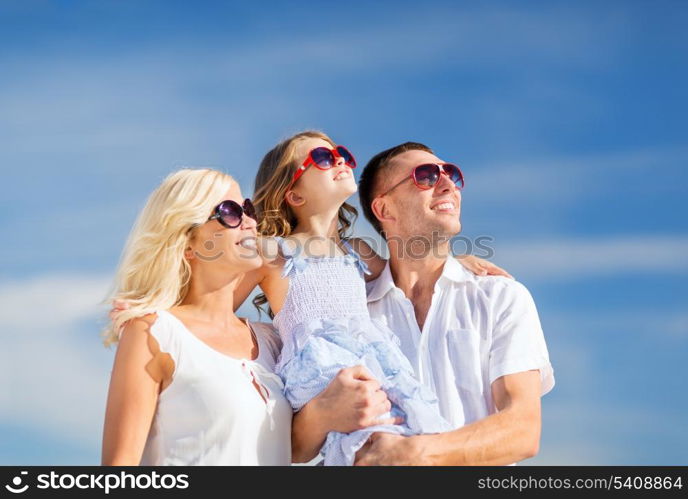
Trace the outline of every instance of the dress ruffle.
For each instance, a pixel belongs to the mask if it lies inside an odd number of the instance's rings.
[[[322,451],[326,465],[337,465],[352,464],[356,452],[373,432],[383,431],[404,435],[447,431],[451,429],[448,423],[440,417],[436,398],[433,393],[415,379],[412,367],[397,345],[398,339],[385,326],[368,318],[351,317],[339,319],[316,319],[296,328],[292,344],[284,348],[276,369],[285,384],[285,394],[295,410],[299,409],[328,386],[330,382],[342,368],[360,365],[366,367],[377,380],[393,405],[392,412],[382,417],[401,416],[405,419],[404,424],[377,426],[347,434],[331,432]]]

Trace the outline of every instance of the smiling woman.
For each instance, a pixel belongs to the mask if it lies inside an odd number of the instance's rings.
[[[282,382],[272,372],[279,347],[278,339],[267,325],[250,323],[237,317],[233,311],[233,292],[244,273],[260,266],[263,262],[256,250],[256,220],[251,201],[243,198],[236,182],[228,175],[209,169],[185,169],[170,175],[150,197],[131,233],[123,255],[112,298],[129,304],[104,332],[106,345],[119,341],[110,384],[103,439],[103,463],[113,465],[252,464],[285,465],[290,463],[291,409],[282,394]]]

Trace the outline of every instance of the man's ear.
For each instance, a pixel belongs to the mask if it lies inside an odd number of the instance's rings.
[[[285,197],[285,201],[292,206],[301,206],[305,203],[305,199],[294,190],[289,190]]]
[[[380,222],[389,221],[394,221],[396,220],[385,197],[379,197],[374,199],[371,203],[371,208],[375,216]]]

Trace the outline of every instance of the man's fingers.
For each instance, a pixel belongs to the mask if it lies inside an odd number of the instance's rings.
[[[369,438],[357,452],[355,458],[354,462],[354,466],[368,466],[366,458],[367,452],[370,448],[372,444],[370,438]]]
[[[372,445],[380,436],[380,432],[375,432],[371,434],[368,440],[368,443]]]
[[[384,425],[400,425],[404,423],[404,418],[400,417],[391,417],[389,418],[383,418],[376,420],[375,424]]]
[[[499,275],[504,276],[510,278],[514,279],[513,278],[507,271],[496,265],[491,263],[490,263],[485,266],[484,267],[489,275]]]
[[[110,319],[114,322],[121,313],[127,309],[118,308],[114,308],[109,311],[109,315]]]
[[[128,302],[120,300],[113,300],[112,307],[108,315],[112,322],[116,321],[118,315],[122,312],[130,308],[130,306]]]

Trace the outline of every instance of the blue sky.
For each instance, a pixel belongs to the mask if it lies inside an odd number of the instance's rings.
[[[688,9],[683,2],[424,2],[281,3],[145,1],[124,2],[42,1],[0,3],[0,163],[3,173],[0,203],[0,432],[0,464],[98,464],[105,395],[114,352],[100,347],[98,333],[106,311],[101,305],[128,232],[148,193],[171,171],[182,166],[212,166],[231,172],[250,195],[257,163],[274,142],[304,128],[319,128],[352,149],[362,163],[379,150],[409,139],[428,143],[444,158],[460,164],[466,176],[462,218],[465,238],[489,236],[496,260],[530,288],[540,312],[558,385],[544,398],[542,448],[532,464],[688,464],[688,403],[685,386],[688,345],[688,267],[687,166]],[[355,227],[359,235],[372,233],[363,219]]]

